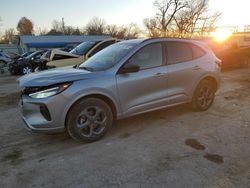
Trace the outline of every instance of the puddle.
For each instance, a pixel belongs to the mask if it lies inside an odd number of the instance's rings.
[[[207,154],[203,156],[205,157],[204,158],[210,161],[215,163],[220,164],[224,163],[223,157],[219,155],[215,154]]]
[[[127,138],[132,135],[129,133],[124,133],[120,135],[119,138]]]
[[[197,150],[205,150],[206,149],[204,145],[203,145],[198,141],[195,139],[186,139],[185,144]]]

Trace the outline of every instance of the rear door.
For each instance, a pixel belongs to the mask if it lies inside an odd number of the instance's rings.
[[[130,58],[126,64],[132,64],[141,66],[139,72],[121,74],[117,74],[116,78],[117,82],[117,86],[120,99],[120,103],[122,107],[123,111],[127,115],[133,114],[159,107],[167,104],[167,68],[165,64],[163,53],[162,44],[160,43],[153,43],[155,44],[150,44],[144,47],[137,52]]]
[[[191,43],[185,42],[166,42],[165,47],[167,59],[168,81],[168,96],[170,104],[180,103],[191,99],[193,88],[197,81],[202,75],[202,69],[200,65],[202,56],[206,53],[199,47]]]

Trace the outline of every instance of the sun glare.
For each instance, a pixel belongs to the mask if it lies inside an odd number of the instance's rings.
[[[218,29],[212,33],[211,34],[212,37],[218,42],[223,42],[229,38],[232,34],[232,32],[228,29],[224,28],[220,28]]]

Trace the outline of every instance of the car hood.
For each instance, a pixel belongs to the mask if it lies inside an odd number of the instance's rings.
[[[22,88],[28,87],[32,87],[47,86],[55,84],[73,81],[88,79],[95,77],[98,72],[91,72],[84,70],[74,69],[76,68],[63,67],[65,68],[58,68],[31,74],[20,77],[17,81],[18,83],[19,81],[19,86]]]

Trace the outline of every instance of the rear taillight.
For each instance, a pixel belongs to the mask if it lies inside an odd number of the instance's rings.
[[[221,66],[222,61],[220,59],[216,58],[215,62],[220,68]]]

